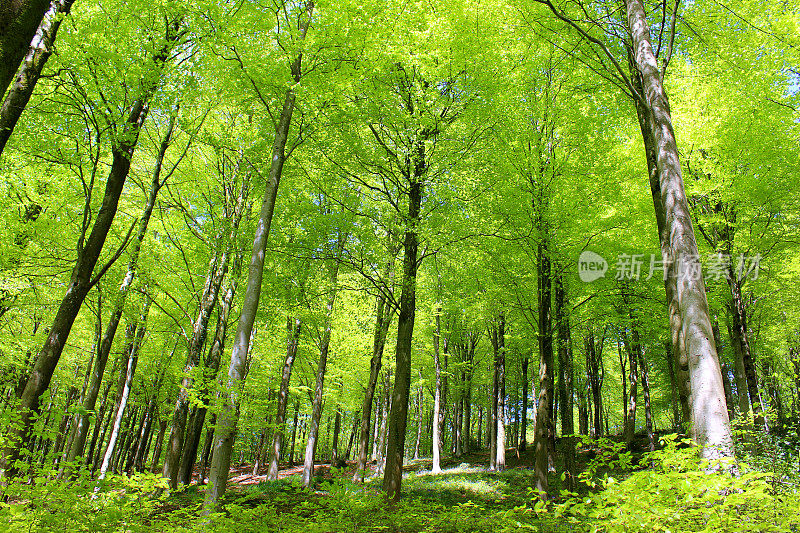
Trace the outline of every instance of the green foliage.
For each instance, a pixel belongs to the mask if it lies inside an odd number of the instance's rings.
[[[555,514],[587,531],[658,531],[683,532],[706,531],[788,531],[800,527],[799,500],[795,489],[785,491],[777,489],[773,483],[776,474],[754,469],[742,462],[732,471],[720,471],[697,459],[697,451],[688,440],[673,435],[662,438],[663,448],[644,455],[641,462],[649,467],[631,472],[628,459],[619,460],[608,456],[595,462],[589,470],[597,473],[604,466],[610,470],[616,469],[615,477],[605,472],[601,477],[587,476],[584,480],[589,486],[600,490],[584,495],[571,494],[567,500],[552,507]]]
[[[157,495],[167,487],[165,482],[158,474],[140,473],[129,477],[112,475],[101,481],[93,480],[86,472],[72,481],[59,481],[42,474],[33,477],[31,484],[12,480],[5,488],[6,501],[0,504],[0,529],[7,531],[143,531],[148,517],[163,503],[163,498]]]

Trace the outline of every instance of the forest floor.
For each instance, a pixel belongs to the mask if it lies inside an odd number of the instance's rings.
[[[266,475],[252,475],[252,465],[242,464],[232,468],[223,512],[213,518],[215,531],[270,531],[325,532],[353,531],[386,532],[458,531],[491,532],[512,530],[573,531],[555,519],[539,516],[532,511],[533,449],[520,454],[515,449],[508,449],[506,469],[502,472],[488,472],[488,452],[444,458],[441,473],[431,474],[432,461],[429,457],[411,461],[404,465],[403,498],[395,504],[387,504],[380,491],[382,476],[377,473],[377,465],[371,462],[364,486],[351,483],[355,465],[351,460],[344,468],[336,468],[329,464],[316,464],[314,490],[301,488],[300,479],[303,466],[283,465],[277,481],[266,481]],[[172,496],[155,510],[148,521],[154,530],[178,530],[192,528],[196,523],[204,488],[193,486]],[[551,483],[557,488],[561,482],[553,474]]]
[[[579,479],[577,493],[567,491],[561,438],[556,444],[555,463],[548,480],[550,499],[541,501],[535,496],[534,449],[521,453],[509,448],[504,472],[488,471],[488,452],[443,458],[442,473],[432,474],[430,457],[407,462],[399,502],[388,503],[381,490],[382,480],[375,463],[370,464],[367,480],[362,484],[352,483],[354,465],[351,461],[339,469],[329,464],[317,464],[311,489],[301,485],[302,466],[282,465],[277,481],[267,481],[265,475],[252,475],[252,465],[240,464],[232,468],[228,489],[215,513],[204,513],[205,486],[194,484],[176,491],[166,491],[160,472],[109,477],[100,482],[87,474],[67,483],[44,477],[6,487],[7,501],[0,501],[0,531],[113,531],[139,533],[184,531],[329,533],[338,532],[459,532],[488,533],[518,531],[557,532],[667,531],[685,533],[697,531],[800,531],[800,437],[760,434],[741,447],[735,476],[720,470],[715,476],[698,460],[697,450],[676,435],[662,435],[656,453],[644,454],[646,439],[637,436],[633,453],[625,451],[621,437],[597,439],[580,438],[576,460]]]

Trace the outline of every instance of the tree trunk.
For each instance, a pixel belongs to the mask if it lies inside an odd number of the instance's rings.
[[[638,359],[640,374],[640,378],[642,385],[644,403],[646,428],[648,440],[648,445],[651,452],[655,450],[654,432],[650,393],[649,378],[647,364],[643,351],[640,347],[638,354]],[[638,337],[638,332],[634,332],[636,333]]]
[[[153,58],[158,76],[147,76],[148,82],[142,96],[133,103],[123,127],[123,134],[118,136],[119,143],[112,146],[112,163],[106,185],[101,207],[95,218],[91,231],[85,241],[80,237],[78,244],[78,257],[72,272],[71,279],[52,324],[47,338],[36,360],[34,367],[21,396],[19,409],[20,423],[12,432],[6,450],[6,468],[5,473],[8,478],[15,477],[18,472],[14,465],[19,455],[19,444],[29,440],[34,415],[38,410],[39,397],[47,390],[76,317],[88,292],[106,270],[102,269],[93,280],[93,273],[114,218],[125,181],[128,175],[142,125],[147,114],[149,102],[155,92],[158,79],[171,49],[179,36],[180,21],[170,23],[164,44]],[[5,54],[5,48],[0,55]]]
[[[331,465],[338,468],[340,458],[339,447],[339,439],[341,427],[341,407],[337,404],[335,412],[334,428],[333,433],[331,449]]]
[[[538,335],[540,359],[539,370],[539,391],[537,413],[535,424],[535,464],[536,490],[540,498],[547,499],[549,462],[548,453],[548,429],[550,425],[550,409],[553,393],[554,370],[553,365],[552,327],[550,314],[551,304],[551,265],[546,241],[539,244],[537,258],[539,320],[538,325]]]
[[[192,372],[200,363],[208,331],[208,324],[213,310],[217,303],[219,290],[227,270],[227,263],[229,255],[227,251],[218,249],[211,259],[196,318],[193,325],[192,336],[188,343],[187,356],[173,414],[163,470],[163,475],[167,480],[170,488],[176,489],[179,483],[181,459],[187,432],[187,422],[190,406],[190,391],[193,387]]]
[[[440,323],[441,305],[438,305],[436,309],[434,338],[433,339],[433,347],[435,374],[435,382],[433,412],[433,429],[432,440],[433,454],[432,473],[441,473],[442,434],[444,419],[442,405],[442,370],[440,356],[440,348],[441,328]]]
[[[641,347],[637,328],[632,327],[632,338],[630,343],[627,348],[629,365],[629,383],[628,396],[626,404],[626,411],[624,431],[623,430],[626,446],[629,450],[631,449],[635,434],[637,399],[638,373],[638,360]]]
[[[135,372],[137,364],[141,345],[143,341],[146,328],[146,323],[150,305],[150,297],[146,297],[139,324],[136,328],[135,337],[132,344],[126,367],[125,379],[119,404],[116,411],[111,434],[101,466],[99,479],[103,479],[109,467],[112,456],[114,452],[120,428],[126,408],[132,384],[133,376]]]
[[[278,402],[276,418],[276,430],[274,434],[271,449],[270,465],[267,476],[267,480],[277,480],[278,470],[278,464],[281,453],[281,449],[286,423],[286,411],[289,395],[289,386],[291,378],[292,367],[296,356],[301,328],[301,322],[299,318],[287,317],[287,344],[286,355],[282,372],[280,388],[278,394]]]
[[[291,86],[286,91],[282,110],[276,128],[267,188],[262,204],[254,238],[253,249],[249,266],[248,279],[232,353],[225,393],[219,414],[213,450],[210,486],[206,494],[206,510],[210,509],[224,493],[226,489],[232,450],[238,421],[239,397],[245,377],[251,336],[260,298],[266,247],[274,211],[279,184],[285,160],[285,152],[296,96]],[[305,6],[306,16],[302,18],[299,38],[302,42],[305,37],[313,10],[313,1],[308,1]],[[301,78],[301,64],[302,54],[297,55],[291,69],[295,83],[299,83]]]
[[[314,469],[314,457],[318,438],[319,426],[322,410],[324,383],[331,336],[331,328],[334,306],[338,290],[339,259],[343,250],[347,237],[340,229],[338,236],[337,248],[332,263],[329,267],[329,287],[331,292],[326,306],[324,328],[320,345],[320,355],[316,375],[316,383],[312,406],[312,411],[309,426],[302,478],[303,486],[310,487],[313,481]]]
[[[124,308],[126,299],[135,278],[139,256],[158,193],[165,182],[161,178],[162,165],[167,150],[170,144],[177,116],[172,115],[166,132],[162,140],[157,154],[148,196],[139,221],[139,226],[137,234],[131,245],[130,256],[127,271],[121,284],[114,308],[108,322],[100,343],[91,376],[91,380],[83,402],[83,412],[75,416],[75,430],[71,446],[66,458],[67,462],[71,462],[83,453],[88,432],[90,415],[94,410],[107,363],[114,339]]]
[[[416,280],[418,265],[418,239],[417,230],[420,220],[420,213],[422,197],[422,177],[425,167],[424,143],[420,140],[415,147],[413,159],[414,175],[410,181],[408,214],[406,218],[407,227],[403,242],[404,253],[402,287],[398,320],[398,328],[395,355],[396,364],[395,381],[392,397],[385,470],[383,481],[383,489],[391,501],[398,501],[401,494],[402,470],[405,448],[407,417],[411,375],[411,359],[416,299]]]
[[[658,64],[652,49],[645,9],[641,0],[626,0],[627,23],[632,38],[634,61],[641,78],[643,91],[640,95],[647,107],[656,150],[656,166],[660,183],[661,203],[664,210],[664,224],[661,241],[663,259],[667,265],[667,280],[665,286],[670,304],[670,322],[673,335],[673,348],[678,355],[684,354],[688,357],[691,391],[704,391],[692,396],[692,415],[691,424],[694,440],[701,445],[701,456],[709,459],[733,457],[733,444],[724,396],[719,364],[713,340],[703,277],[686,276],[697,262],[698,251],[691,220],[691,215],[683,186],[678,148],[676,143],[668,104]],[[675,295],[671,298],[671,283],[675,283]]]
[[[53,45],[61,22],[70,10],[74,0],[54,0],[41,20],[38,30],[23,60],[7,94],[0,107],[0,156],[3,153],[5,146],[30,98],[41,75],[44,66],[52,52]],[[5,87],[1,87],[0,92],[0,97],[4,94]]]
[[[217,325],[205,365],[203,380],[203,386],[200,392],[200,398],[203,403],[196,408],[189,425],[189,429],[181,456],[179,475],[179,482],[185,485],[190,485],[192,478],[192,472],[197,455],[197,449],[200,445],[200,439],[211,399],[211,390],[219,372],[219,366],[222,359],[222,353],[225,349],[225,337],[228,331],[228,320],[239,280],[239,275],[241,271],[242,257],[240,253],[236,251],[231,272],[231,279],[219,305],[219,315],[217,319]],[[201,475],[201,484],[205,476]]]
[[[160,469],[158,467],[162,451],[164,438],[168,424],[167,420],[159,420],[159,432],[156,438],[156,446],[153,453],[151,469],[149,470],[153,473],[157,473]]]
[[[295,456],[295,448],[298,425],[299,425],[300,401],[298,397],[295,402],[294,411],[293,429],[292,431],[291,446],[289,454],[289,462],[290,466],[294,466]]]
[[[573,401],[572,397],[573,387],[573,367],[570,324],[569,320],[568,299],[563,280],[562,271],[559,269],[555,279],[555,316],[558,339],[559,388],[561,401],[560,409],[561,417],[561,431],[562,435],[567,486],[568,490],[574,490],[576,481],[576,461],[575,450]],[[527,391],[527,386],[523,389]]]
[[[743,371],[743,384],[746,384],[746,396],[749,396],[749,404],[753,414],[755,428],[764,428],[765,419],[758,392],[758,384],[756,372],[750,348],[746,314],[739,284],[734,278],[729,281],[732,298],[729,308],[732,318],[732,341],[740,348],[736,356],[741,358],[741,364]],[[732,272],[728,277],[737,275]]]
[[[522,365],[522,403],[521,424],[519,446],[519,452],[525,452],[527,448],[527,436],[528,414],[529,381],[528,372],[530,361],[530,356],[526,353],[523,358]]]
[[[505,352],[505,314],[501,312],[498,319],[497,336],[497,346],[495,363],[497,378],[497,427],[496,450],[495,470],[499,472],[504,471],[506,460],[505,455],[506,439],[505,416],[506,405],[505,400],[506,391]]]
[[[42,20],[50,5],[50,0],[11,0],[0,5],[0,97],[5,93],[37,32]]]
[[[670,397],[674,424],[673,428],[679,427],[681,423],[681,416],[679,394],[677,386],[677,381],[674,366],[674,359],[672,355],[670,342],[664,342],[665,356],[670,383]]]
[[[385,297],[380,294],[377,298],[377,314],[373,339],[373,349],[370,364],[370,375],[365,392],[361,413],[361,419],[358,442],[358,454],[353,479],[354,483],[363,483],[365,474],[369,446],[370,430],[370,421],[373,408],[373,399],[379,376],[386,339],[391,322],[393,313],[391,306],[387,307]],[[391,272],[391,266],[388,266],[389,272]]]

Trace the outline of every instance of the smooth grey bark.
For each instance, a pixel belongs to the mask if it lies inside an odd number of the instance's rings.
[[[176,118],[174,113],[170,118],[166,132],[160,143],[154,166],[148,197],[139,220],[138,231],[130,246],[130,255],[127,271],[121,283],[114,307],[99,345],[95,363],[91,373],[91,380],[83,401],[83,412],[75,415],[74,434],[66,461],[71,462],[83,453],[88,433],[90,416],[94,411],[108,359],[128,295],[135,279],[140,251],[155,204],[157,196],[169,176],[163,179],[161,177],[163,162],[173,134]]]
[[[142,125],[147,115],[149,103],[155,92],[169,54],[181,35],[181,19],[176,19],[168,24],[164,43],[152,58],[153,70],[147,69],[143,93],[132,105],[115,143],[112,147],[112,162],[101,206],[88,237],[78,239],[78,256],[65,294],[57,311],[45,342],[37,358],[32,372],[22,393],[19,406],[20,422],[12,431],[6,449],[6,477],[15,477],[18,473],[15,463],[19,455],[19,443],[27,441],[30,437],[34,414],[38,412],[38,402],[41,395],[47,390],[76,317],[88,292],[106,271],[110,264],[105,265],[96,275],[94,270],[114,219],[122,190],[128,175]]]
[[[212,455],[212,464],[205,504],[207,510],[214,506],[226,489],[233,445],[238,421],[240,392],[246,375],[247,357],[260,297],[266,248],[275,206],[279,184],[286,157],[285,152],[296,96],[294,88],[290,87],[286,91],[282,110],[276,127],[267,186],[262,203],[254,237],[253,249],[248,269],[248,279],[233,348],[226,387],[217,421],[217,426]],[[300,19],[300,42],[305,38],[313,11],[314,4],[310,0],[305,7],[305,16]],[[292,65],[291,72],[295,83],[300,83],[302,54],[298,54]]]
[[[289,387],[293,365],[297,352],[298,343],[302,324],[299,318],[293,318],[287,315],[287,342],[286,355],[282,371],[280,387],[278,393],[278,401],[276,417],[276,429],[273,436],[269,469],[267,475],[267,480],[277,480],[278,472],[278,464],[281,454],[281,449],[286,426],[286,412],[289,396]]]
[[[634,63],[641,77],[643,91],[639,95],[647,107],[656,148],[656,164],[660,183],[661,203],[664,210],[663,259],[667,264],[667,278],[675,277],[676,291],[672,300],[678,304],[670,309],[670,323],[673,335],[673,346],[677,353],[685,353],[688,359],[691,396],[691,427],[693,439],[701,446],[701,456],[708,459],[726,459],[734,457],[733,443],[725,401],[720,368],[713,337],[703,278],[684,274],[697,262],[698,251],[688,203],[684,190],[680,159],[661,73],[651,44],[646,12],[641,0],[625,0],[627,24],[632,39]]]
[[[54,0],[42,20],[37,32],[21,64],[8,92],[0,105],[0,155],[1,155],[21,115],[28,103],[45,65],[51,54],[57,33],[64,16],[68,14],[75,0]],[[1,97],[4,90],[0,90]]]
[[[505,470],[505,451],[506,439],[505,416],[505,314],[501,311],[491,329],[491,340],[494,356],[494,376],[495,384],[494,388],[493,408],[495,412],[495,420],[493,424],[494,438],[494,461],[490,463],[490,469],[500,471]]]

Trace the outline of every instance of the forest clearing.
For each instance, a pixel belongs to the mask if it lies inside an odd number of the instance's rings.
[[[0,531],[486,531],[800,531],[800,7],[787,1],[518,0],[1,0],[0,23]]]

